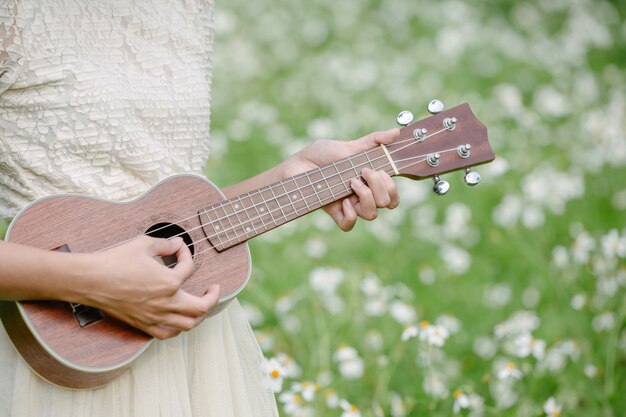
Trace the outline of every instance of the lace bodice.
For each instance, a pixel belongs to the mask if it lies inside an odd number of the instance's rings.
[[[163,177],[180,172],[202,172],[208,155],[212,35],[211,0],[140,0],[136,1],[116,0],[47,0],[0,0],[0,217],[11,218],[23,206],[36,198],[53,193],[80,193],[120,200],[138,195]]]

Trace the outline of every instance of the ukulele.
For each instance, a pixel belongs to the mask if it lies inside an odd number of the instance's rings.
[[[413,123],[410,112],[401,112],[397,122],[404,126],[393,143],[376,147],[227,200],[217,187],[203,177],[192,175],[176,175],[161,181],[139,198],[125,202],[114,202],[80,195],[55,195],[38,199],[23,209],[10,224],[5,240],[49,250],[71,252],[96,252],[105,250],[144,235],[163,238],[181,236],[193,255],[194,271],[181,287],[193,295],[202,295],[210,284],[217,283],[221,288],[221,299],[208,315],[218,314],[244,288],[250,276],[251,264],[247,240],[354,193],[349,184],[365,168],[385,171],[391,176],[399,175],[414,179],[435,178],[434,190],[436,194],[445,194],[449,186],[438,175],[454,170],[466,169],[465,182],[474,186],[481,177],[469,167],[491,161],[496,157],[488,141],[486,128],[473,114],[468,104],[463,104]],[[2,301],[0,305],[0,316],[10,339],[21,356],[34,371],[49,382],[66,388],[85,389],[104,386],[121,374],[143,353],[152,341],[150,336],[89,306],[59,301]],[[159,258],[167,266],[172,267],[177,261],[176,255]]]

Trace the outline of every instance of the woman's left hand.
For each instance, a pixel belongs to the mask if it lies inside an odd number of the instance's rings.
[[[392,209],[398,206],[400,199],[395,183],[385,171],[375,171],[365,168],[361,173],[365,183],[355,178],[351,183],[351,187],[355,193],[347,197],[329,204],[323,208],[343,231],[351,231],[359,217],[371,221],[377,217],[379,208],[385,208]],[[357,153],[372,149],[381,144],[388,144],[398,137],[400,130],[396,128],[386,131],[374,132],[359,139],[348,141],[319,140],[308,146],[292,156],[282,164],[283,176],[287,178]]]

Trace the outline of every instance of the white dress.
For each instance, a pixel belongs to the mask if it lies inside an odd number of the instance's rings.
[[[8,220],[32,200],[53,193],[80,193],[118,200],[133,198],[167,175],[184,172],[202,173],[208,156],[213,6],[211,0],[48,0],[0,0],[0,216]],[[155,341],[130,370],[103,389],[72,391],[53,386],[36,376],[20,358],[0,325],[0,417],[171,416],[260,417],[277,415],[275,400],[262,374],[262,353],[236,299],[224,312],[205,321],[194,330],[167,341]]]

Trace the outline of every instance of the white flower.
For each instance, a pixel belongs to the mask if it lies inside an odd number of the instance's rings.
[[[340,417],[361,417],[361,414],[359,408],[355,405],[351,404],[347,401],[345,400],[341,400],[339,404],[343,411],[343,412]]]
[[[584,374],[589,378],[594,378],[598,376],[599,372],[598,373],[598,368],[592,364],[586,364],[584,367]]]
[[[259,345],[264,352],[270,351],[273,347],[275,342],[274,336],[268,332],[259,330],[255,330],[254,333],[256,339]]]
[[[401,338],[402,341],[407,341],[412,338],[417,336],[419,332],[418,326],[414,325],[409,325],[407,326],[406,326],[402,333]]]
[[[340,400],[339,397],[335,391],[331,389],[328,389],[324,391],[325,401],[327,406],[331,409],[336,409],[339,405]]]
[[[309,256],[313,258],[319,259],[325,255],[327,251],[327,247],[326,243],[322,240],[317,238],[312,238],[307,241],[304,248],[305,253]]]
[[[623,258],[626,257],[626,236],[620,237],[618,231],[615,229],[611,229],[608,234],[604,235],[601,239],[602,249],[605,256],[610,258],[615,257],[619,257]]]
[[[489,285],[485,290],[483,297],[483,301],[485,305],[491,308],[500,308],[508,305],[512,294],[512,290],[510,286],[506,284],[502,283]]]
[[[461,327],[461,323],[459,319],[450,315],[445,314],[438,317],[436,321],[437,324],[442,326],[447,329],[450,334],[454,334],[459,332]]]
[[[457,389],[453,394],[454,399],[453,410],[454,413],[457,414],[463,409],[466,409],[470,407],[470,400],[468,396],[461,391],[462,390]]]
[[[429,395],[434,398],[442,399],[448,396],[449,392],[446,386],[443,374],[432,370],[425,375],[423,383],[423,388],[425,392]]]
[[[282,389],[283,380],[286,373],[284,368],[276,358],[272,358],[268,360],[264,364],[266,374],[269,376],[269,383],[271,388],[273,392],[280,392]]]
[[[355,379],[361,377],[364,372],[364,363],[354,348],[343,344],[334,354],[334,358],[339,364],[339,370],[342,376],[348,379]]]
[[[302,372],[299,366],[292,357],[283,352],[279,352],[274,358],[279,362],[283,369],[285,374],[285,377],[290,378],[299,378]]]
[[[522,296],[522,301],[525,307],[531,309],[536,307],[539,302],[541,297],[541,293],[537,289],[533,287],[529,287],[523,291]]]
[[[434,283],[436,278],[435,270],[430,267],[424,267],[420,269],[419,274],[419,278],[421,283],[425,285],[430,285]]]
[[[387,309],[387,300],[383,293],[378,295],[367,300],[364,305],[364,310],[365,314],[369,316],[376,317],[383,315]]]
[[[576,310],[580,310],[585,306],[586,302],[586,298],[585,294],[581,293],[577,293],[579,294],[574,295],[570,301],[570,306],[574,309]]]
[[[384,344],[384,338],[380,332],[373,330],[367,331],[365,342],[368,347],[373,350],[378,351],[382,349]]]
[[[495,326],[494,331],[497,338],[501,338],[513,336],[526,333],[530,333],[539,327],[540,321],[539,317],[532,312],[528,311],[519,311],[506,321]]]
[[[546,414],[546,416],[551,417],[559,417],[561,412],[561,406],[557,404],[555,399],[551,396],[546,402],[544,405],[543,409]]]
[[[466,272],[469,268],[471,264],[471,255],[465,250],[450,244],[445,244],[441,246],[439,254],[449,271],[454,274],[460,275]]]
[[[409,324],[415,321],[416,317],[415,309],[410,305],[402,301],[396,300],[391,303],[389,311],[392,318],[401,324]]]
[[[291,391],[287,391],[280,394],[278,399],[283,404],[283,408],[284,412],[288,415],[295,416],[299,416],[303,414],[302,397],[298,394]]]
[[[552,260],[555,266],[559,268],[563,268],[567,265],[569,261],[569,257],[568,252],[566,248],[562,246],[556,246],[552,252]]]
[[[532,354],[535,358],[539,359],[543,358],[545,351],[546,345],[545,341],[540,339],[536,339],[527,333],[518,336],[513,340],[512,344],[511,353],[512,353],[521,358],[526,358]]]
[[[595,248],[595,241],[587,232],[583,231],[578,234],[573,243],[572,250],[572,254],[573,258],[577,263],[581,264],[586,263],[589,259],[589,255],[591,251]]]
[[[361,280],[360,287],[364,294],[370,297],[376,296],[380,293],[381,289],[380,281],[376,275],[372,274],[368,274]]]
[[[319,267],[310,272],[309,278],[309,282],[312,288],[313,289],[323,294],[334,294],[338,286],[343,282],[345,273],[341,269],[326,267]]]
[[[511,380],[520,379],[523,375],[516,365],[512,362],[508,362],[505,366],[500,369],[497,374],[498,378],[502,380]]]
[[[495,341],[491,338],[482,336],[484,337],[479,337],[474,341],[473,346],[473,351],[479,356],[483,359],[488,359],[492,358],[495,354],[497,349],[497,345]]]
[[[295,393],[300,393],[302,397],[305,401],[311,402],[315,398],[315,394],[319,391],[320,386],[316,383],[309,381],[304,381],[302,382],[297,382],[292,385],[291,390]]]
[[[407,407],[401,396],[394,392],[392,392],[390,397],[391,411],[391,417],[405,417],[407,412]]]
[[[426,328],[422,333],[425,334],[425,338],[426,343],[430,344],[430,345],[438,347],[442,347],[449,336],[449,332],[445,327],[438,325],[431,325]]]
[[[592,327],[594,331],[598,333],[611,330],[615,324],[615,318],[614,313],[610,312],[605,312],[593,318],[592,323]]]

